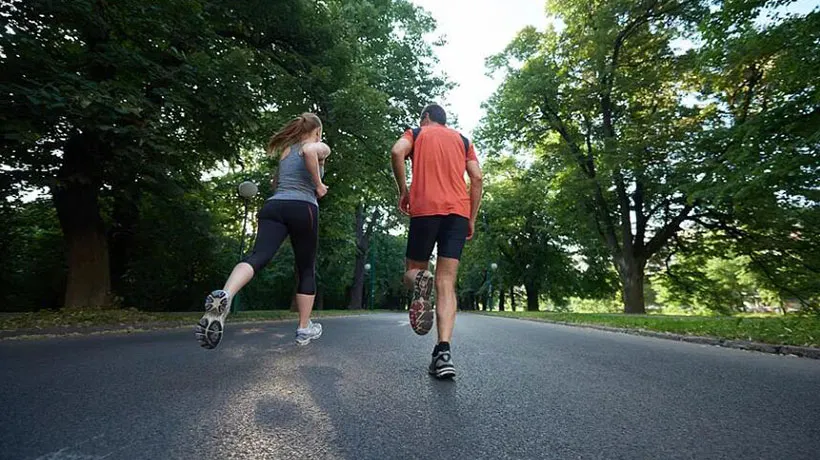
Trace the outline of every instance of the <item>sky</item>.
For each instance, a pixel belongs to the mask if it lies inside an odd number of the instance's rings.
[[[438,21],[438,30],[433,37],[444,36],[449,43],[435,50],[440,60],[439,70],[447,74],[449,78],[459,86],[448,94],[442,105],[457,116],[459,128],[469,137],[482,116],[481,103],[488,99],[502,81],[486,76],[485,59],[503,50],[521,29],[529,25],[544,29],[548,23],[544,8],[545,2],[537,0],[413,0],[413,2],[427,10]]]
[[[486,76],[485,59],[503,50],[521,29],[532,24],[540,30],[545,29],[548,23],[544,8],[544,0],[411,0],[426,10],[438,21],[438,30],[432,38],[443,36],[447,39],[447,45],[435,49],[440,60],[438,70],[447,74],[451,80],[459,85],[441,103],[458,118],[458,126],[466,135],[471,136],[483,114],[480,104],[489,98],[501,82],[500,76],[495,79]],[[820,0],[798,0],[789,6],[788,11],[804,14],[820,6]]]

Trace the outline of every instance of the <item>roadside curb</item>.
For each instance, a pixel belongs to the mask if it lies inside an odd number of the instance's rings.
[[[674,340],[692,343],[767,353],[771,354],[788,355],[814,359],[820,359],[820,348],[775,344],[729,339],[723,339],[711,337],[682,335],[678,334],[653,331],[642,329],[620,328],[593,324],[575,323],[536,318],[515,317],[490,315],[479,313],[484,316],[540,322],[566,326],[592,329],[611,332],[645,336],[670,340]]]
[[[189,328],[193,331],[194,323],[162,322],[149,322],[145,323],[126,324],[99,326],[76,326],[41,328],[30,328],[11,330],[0,330],[0,342],[11,340],[32,340],[50,338],[60,338],[112,334],[126,334],[161,331]],[[276,319],[245,319],[227,322],[232,326],[239,326],[257,324],[296,321],[296,318],[280,318]],[[330,315],[323,315],[315,317],[315,319],[332,318],[340,318],[364,316],[372,314]]]
[[[0,340],[29,339],[57,337],[63,337],[104,334],[114,334],[119,333],[124,334],[175,329],[189,327],[193,329],[193,325],[163,322],[154,322],[152,323],[124,324],[118,325],[96,326],[76,326],[60,327],[38,328],[29,328],[13,330],[0,330]]]

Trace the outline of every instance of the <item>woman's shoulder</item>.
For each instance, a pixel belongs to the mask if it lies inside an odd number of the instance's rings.
[[[321,141],[319,142],[315,142],[307,143],[302,146],[302,150],[305,152],[311,153],[323,158],[330,154],[331,149],[328,145]]]

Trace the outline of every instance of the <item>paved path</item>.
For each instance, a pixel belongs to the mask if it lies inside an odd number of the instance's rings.
[[[419,458],[468,459],[530,458],[559,459],[820,459],[820,361],[763,354],[540,323],[463,314],[459,316],[453,354],[460,373],[456,381],[436,381],[425,374],[434,338],[413,335],[403,314],[385,314],[323,320],[326,335],[302,349],[292,344],[294,322],[230,326],[222,345],[214,351],[199,349],[189,329],[125,335],[0,342],[0,459],[174,459],[283,458],[402,459]]]

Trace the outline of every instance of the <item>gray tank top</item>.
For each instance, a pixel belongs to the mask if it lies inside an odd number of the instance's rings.
[[[296,143],[290,147],[290,152],[284,159],[279,162],[278,179],[278,183],[276,191],[270,200],[292,200],[305,201],[318,206],[313,181],[309,172],[306,167],[303,155],[300,155],[301,145]],[[320,168],[320,177],[323,176],[323,168]]]

